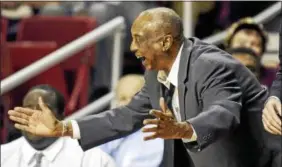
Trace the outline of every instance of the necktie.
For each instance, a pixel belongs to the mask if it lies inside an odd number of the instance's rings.
[[[35,156],[36,163],[34,167],[41,167],[41,162],[43,155],[42,153],[36,153]]]
[[[162,162],[161,167],[181,167],[184,165],[182,164],[186,164],[190,167],[194,167],[194,165],[182,142],[182,141],[178,139],[176,140],[165,140],[164,147],[164,153]],[[174,115],[172,104],[172,100],[175,89],[175,86],[171,84],[169,89],[165,86],[162,83],[161,86],[161,96],[164,98],[165,102],[169,108],[172,112]]]
[[[165,85],[161,84],[161,96],[164,98],[165,102],[168,106],[171,111],[172,111],[173,107],[172,109],[172,102],[173,94],[175,89],[174,85],[170,84],[170,88],[168,89]]]

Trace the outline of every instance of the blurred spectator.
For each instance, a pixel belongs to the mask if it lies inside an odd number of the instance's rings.
[[[1,16],[5,18],[9,21],[8,24],[8,34],[7,39],[8,41],[12,41],[16,40],[16,36],[17,34],[19,21],[22,19],[27,18],[40,13],[40,10],[44,9],[45,6],[47,8],[49,5],[54,6],[58,4],[58,2],[32,2],[34,1],[28,2],[18,2],[6,1],[2,1],[0,2],[1,8]],[[55,12],[53,11],[52,11],[53,13]]]
[[[43,2],[33,2],[36,3],[32,5],[34,5],[34,9],[38,12],[38,14],[46,16],[70,16],[72,13],[71,9],[72,9],[70,5],[66,4],[64,3],[66,2],[51,2],[43,4],[41,3]]]
[[[162,160],[164,147],[164,143],[163,139],[158,139],[147,141],[143,141],[144,134],[140,130],[126,137],[112,141],[108,143],[101,145],[100,148],[109,154],[114,158],[116,162],[118,167],[158,167]],[[116,90],[116,98],[115,98],[117,106],[123,106],[128,104],[136,93],[143,87],[145,81],[142,75],[130,74],[121,78],[118,84]]]
[[[2,2],[1,0],[0,4],[1,8],[1,17],[2,17],[8,20],[8,28],[7,37],[6,37],[8,41],[13,41],[16,39],[16,35],[19,21],[24,18],[31,17],[33,14],[32,7],[24,3],[20,2],[13,2],[7,1],[9,2]]]
[[[113,160],[105,153],[98,148],[93,148],[84,153],[79,145],[78,141],[73,139],[69,137],[59,138],[47,138],[35,136],[25,132],[22,132],[24,136],[20,138],[7,144],[1,145],[1,167],[47,167],[45,166],[53,167],[63,166],[80,167],[115,167]],[[40,110],[40,104],[37,103],[39,97],[42,97],[45,103],[51,108],[54,113],[58,118],[63,119],[64,103],[64,98],[58,91],[51,87],[47,85],[40,85],[32,88],[26,95],[23,101],[23,106],[31,108]]]
[[[259,79],[260,79],[260,63],[259,59],[256,55],[256,54],[253,50],[246,48],[233,48],[235,49],[230,49],[229,52],[233,57],[239,61],[244,65]]]
[[[256,54],[257,56],[262,57],[266,49],[267,41],[267,35],[263,28],[263,26],[259,24],[255,23],[255,22],[252,18],[248,17],[246,18],[241,19],[233,24],[232,24],[230,28],[228,30],[228,34],[226,38],[225,44],[227,49],[232,48],[240,47],[244,47],[252,49]]]
[[[8,19],[15,20],[24,18],[29,17],[33,15],[32,8],[28,5],[23,3],[17,2],[12,2],[10,1],[6,2],[2,2],[1,0],[1,16],[6,18]]]
[[[228,50],[232,48],[244,47],[247,48],[252,49],[259,58],[261,62],[261,59],[266,50],[267,42],[267,35],[263,28],[263,26],[259,24],[255,23],[255,22],[252,18],[248,17],[246,18],[240,19],[239,21],[232,24],[228,30],[228,33],[226,37],[225,44],[225,48]],[[271,84],[275,77],[275,70],[271,69],[268,69],[262,66],[261,67],[261,75],[260,80],[261,84],[266,85],[267,87],[271,86]]]

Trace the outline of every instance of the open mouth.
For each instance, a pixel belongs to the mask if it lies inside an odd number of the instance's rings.
[[[145,61],[145,57],[141,56],[136,56],[137,58],[138,59],[142,61],[142,62]]]

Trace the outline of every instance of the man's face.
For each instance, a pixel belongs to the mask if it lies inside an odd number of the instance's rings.
[[[163,50],[164,45],[163,41],[166,34],[162,34],[160,30],[155,28],[150,22],[150,16],[139,16],[134,22],[131,29],[132,38],[132,42],[130,47],[131,51],[135,53],[136,57],[142,61],[142,63],[147,70],[163,70],[164,66],[163,57],[165,54]]]
[[[244,65],[252,72],[254,73],[257,78],[259,78],[259,72],[257,68],[257,63],[255,59],[255,58],[250,55],[246,53],[236,53],[238,54],[233,54],[232,56],[239,61]]]
[[[259,33],[255,30],[246,29],[242,29],[237,32],[232,39],[231,43],[230,44],[230,48],[236,48],[243,47],[251,49],[259,56],[262,56],[262,50],[263,48],[262,39]]]

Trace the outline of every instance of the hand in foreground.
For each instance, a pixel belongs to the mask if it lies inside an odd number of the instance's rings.
[[[54,137],[61,136],[60,132],[56,131],[57,127],[59,127],[60,121],[56,119],[51,110],[44,103],[42,98],[40,96],[39,101],[39,105],[41,110],[35,110],[27,108],[17,107],[13,110],[8,111],[9,117],[10,119],[15,122],[15,126],[17,129],[25,131],[30,133],[34,135],[46,137]]]
[[[270,97],[267,102],[264,109],[263,110],[263,114],[262,119],[264,126],[265,130],[272,134],[277,135],[282,135],[281,120],[281,118],[279,118],[279,115],[282,116],[281,109],[281,102],[277,99]]]
[[[149,136],[144,137],[144,140],[149,140],[157,138],[170,139],[180,139],[185,138],[190,139],[193,133],[193,130],[191,126],[188,122],[177,122],[174,118],[172,113],[168,108],[164,101],[164,98],[160,98],[160,106],[162,110],[163,111],[156,110],[152,110],[151,109],[150,114],[156,117],[156,119],[148,119],[144,120],[143,124],[146,125],[155,125],[152,127],[144,127],[141,132],[153,132],[153,134]]]

